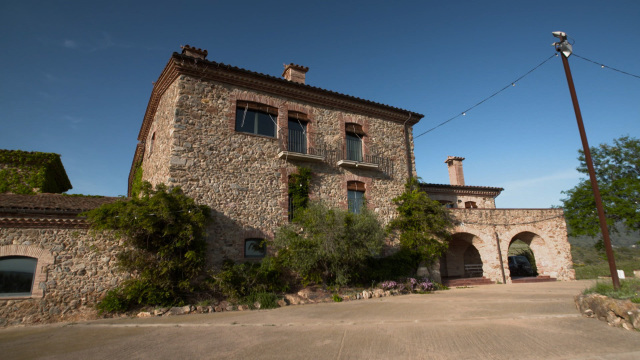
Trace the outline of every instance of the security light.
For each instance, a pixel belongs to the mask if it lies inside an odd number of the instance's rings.
[[[562,52],[565,57],[568,58],[572,53],[572,45],[568,42],[566,33],[561,31],[556,31],[552,32],[552,34],[556,38],[560,39],[560,42],[556,42],[551,45],[555,46],[557,51]]]

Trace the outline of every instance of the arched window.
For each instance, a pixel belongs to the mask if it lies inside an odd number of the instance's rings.
[[[21,256],[10,256],[0,258],[0,297],[31,296],[34,280],[36,270],[37,260],[36,258]]]
[[[348,199],[348,211],[358,215],[362,210],[364,206],[365,185],[363,182],[355,181],[347,181]]]
[[[363,161],[363,150],[362,139],[365,135],[361,125],[353,123],[345,123],[346,149],[346,159],[361,162]]]
[[[287,150],[293,152],[304,154],[308,153],[307,152],[307,118],[306,114],[301,113],[297,112],[289,111],[288,124],[288,129]]]

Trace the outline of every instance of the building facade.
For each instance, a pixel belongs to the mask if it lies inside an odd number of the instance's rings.
[[[153,184],[164,183],[170,186],[181,186],[185,193],[199,203],[209,205],[214,211],[214,222],[208,230],[210,258],[214,265],[226,258],[238,261],[257,257],[250,246],[261,239],[272,238],[277,228],[288,221],[290,209],[288,194],[289,176],[302,167],[311,168],[310,198],[323,201],[329,205],[357,211],[360,206],[368,206],[385,223],[394,216],[395,210],[391,200],[403,192],[406,179],[415,175],[412,128],[424,115],[306,85],[307,68],[296,64],[286,65],[282,79],[206,60],[207,51],[184,45],[182,54],[174,53],[154,86],[141,128],[130,175],[130,190],[137,173],[142,172],[141,179]]]
[[[465,158],[449,156],[445,162],[449,170],[450,184],[421,184],[421,188],[433,199],[450,208],[456,223],[447,253],[441,258],[438,266],[432,272],[435,278],[439,278],[445,282],[464,284],[471,278],[476,283],[510,283],[514,281],[531,281],[530,276],[524,276],[508,265],[515,245],[530,249],[534,257],[538,275],[534,281],[551,280],[574,280],[575,276],[563,209],[496,209],[495,199],[504,189],[495,187],[469,186],[465,184],[462,163]]]

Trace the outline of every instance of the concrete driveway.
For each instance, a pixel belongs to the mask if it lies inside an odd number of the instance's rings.
[[[205,358],[238,359],[553,359],[640,359],[640,333],[610,327],[604,322],[580,316],[573,302],[573,296],[589,285],[586,281],[569,282],[493,285],[444,291],[428,295],[410,295],[339,303],[293,306],[272,310],[221,313],[138,319],[113,319],[81,323],[0,329],[0,354],[3,359],[196,359]]]

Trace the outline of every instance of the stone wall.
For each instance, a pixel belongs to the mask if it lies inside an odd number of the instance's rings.
[[[384,224],[395,215],[395,208],[390,200],[403,191],[408,171],[403,124],[387,120],[303,102],[206,80],[180,75],[165,94],[157,110],[154,123],[157,145],[159,133],[171,139],[162,141],[170,150],[170,162],[169,173],[153,173],[159,165],[143,164],[143,179],[154,183],[163,182],[173,186],[178,185],[199,203],[209,205],[214,211],[214,223],[209,227],[210,257],[216,265],[225,257],[237,260],[243,260],[244,238],[271,238],[278,227],[287,221],[287,178],[299,166],[306,166],[312,169],[311,198],[324,201],[332,206],[347,207],[347,181],[355,180],[365,183],[367,206],[378,214]],[[366,134],[364,141],[364,154],[379,154],[393,162],[393,166],[380,170],[346,169],[336,165],[337,160],[329,157],[323,162],[310,162],[279,158],[281,135],[287,133],[288,111],[295,111],[307,115],[310,146],[336,149],[342,146],[346,123],[360,124]],[[255,102],[277,108],[278,138],[235,132],[236,104],[238,100]],[[167,162],[167,155],[153,156],[149,160],[145,157],[144,162]],[[177,98],[175,103],[168,100]]]
[[[567,236],[566,225],[562,209],[452,209],[452,213],[459,223],[454,230],[453,234],[452,245],[446,259],[446,266],[450,276],[462,276],[464,262],[463,255],[472,244],[478,251],[483,265],[483,276],[497,282],[511,282],[508,264],[508,254],[509,246],[514,239],[519,239],[528,244],[534,254],[539,275],[552,277],[561,280],[575,280],[575,273],[573,269],[570,247]],[[502,269],[504,269],[505,278],[503,280]]]
[[[464,208],[467,201],[471,201],[475,202],[478,208],[483,209],[495,209],[495,200],[492,196],[469,195],[461,195],[442,193],[441,194],[435,193],[430,193],[429,196],[431,199],[439,201],[446,201],[450,202],[455,205],[459,208]]]
[[[161,183],[167,183],[169,176],[169,168],[172,163],[171,152],[174,145],[173,132],[182,125],[175,124],[173,120],[175,115],[175,103],[177,102],[180,89],[178,83],[173,83],[166,91],[161,100],[148,136],[144,144],[145,148],[144,156],[142,164],[143,175],[144,179],[154,184]]]
[[[85,229],[0,228],[0,256],[26,256],[38,258],[36,274],[31,297],[18,297],[14,298],[0,297],[0,325],[28,323],[43,323],[71,319],[81,316],[96,316],[93,307],[106,292],[122,281],[125,275],[118,272],[114,265],[116,253],[120,250],[120,244],[103,235],[92,235]]]

